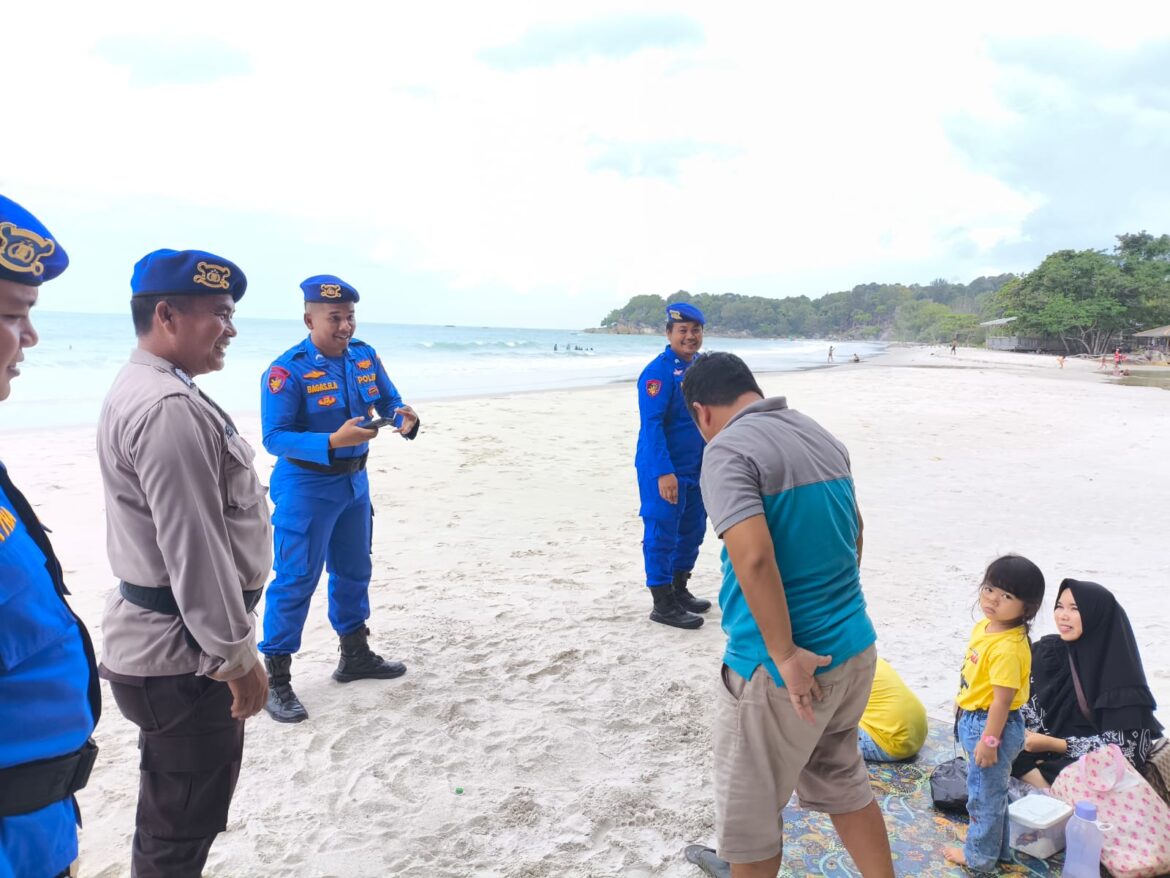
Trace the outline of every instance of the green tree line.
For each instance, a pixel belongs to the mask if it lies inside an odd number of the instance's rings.
[[[1014,317],[1010,331],[1015,335],[1055,339],[1070,354],[1086,353],[1097,356],[1113,349],[1134,332],[1170,324],[1170,235],[1153,236],[1146,232],[1117,235],[1117,243],[1111,252],[1100,250],[1062,250],[1051,254],[1034,270],[1001,286],[990,304],[995,316]]]
[[[1009,332],[1014,335],[1052,340],[1069,352],[1099,355],[1140,329],[1170,324],[1170,235],[1155,236],[1144,232],[1119,235],[1114,250],[1062,250],[1049,255],[1036,269],[1021,276],[1009,274],[978,278],[965,285],[939,279],[927,285],[865,284],[812,299],[807,296],[776,298],[748,295],[677,292],[666,298],[653,294],[633,296],[626,305],[609,313],[600,325],[615,331],[662,330],[665,305],[686,300],[703,310],[709,333],[766,337],[805,337],[890,340],[939,343],[956,338],[965,343],[983,343],[983,320],[1014,316]]]
[[[939,279],[928,285],[865,284],[812,299],[807,296],[774,298],[727,293],[721,294],[677,292],[666,298],[653,294],[633,296],[625,306],[609,313],[600,326],[619,331],[662,330],[665,305],[681,301],[693,303],[704,312],[709,333],[766,337],[819,337],[943,342],[956,337],[970,343],[980,335],[980,318],[990,297],[1015,275],[1006,274],[993,277],[981,277],[964,286]]]

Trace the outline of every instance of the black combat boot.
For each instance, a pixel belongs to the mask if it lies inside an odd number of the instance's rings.
[[[672,586],[663,586],[649,588],[654,602],[654,607],[648,616],[651,620],[670,626],[687,629],[696,629],[702,626],[704,622],[703,617],[689,612],[676,601]]]
[[[689,580],[691,576],[691,571],[676,571],[673,575],[672,587],[674,595],[679,605],[689,612],[697,614],[707,612],[712,606],[711,601],[698,598],[691,594],[687,586]]]
[[[291,687],[291,655],[272,655],[264,658],[268,679],[268,696],[265,709],[275,721],[286,723],[297,723],[308,719],[308,714]]]
[[[370,629],[363,627],[354,632],[340,637],[340,658],[338,667],[333,674],[334,679],[343,683],[361,679],[389,679],[399,677],[405,673],[406,667],[403,663],[386,661],[370,649],[367,639]]]

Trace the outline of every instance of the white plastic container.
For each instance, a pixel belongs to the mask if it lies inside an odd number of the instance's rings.
[[[1053,797],[1040,794],[1030,794],[1009,805],[1009,844],[1013,849],[1040,859],[1047,859],[1065,848],[1065,826],[1073,813],[1073,809],[1065,803]]]

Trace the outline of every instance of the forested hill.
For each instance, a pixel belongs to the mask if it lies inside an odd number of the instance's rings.
[[[813,299],[802,296],[781,299],[734,294],[693,294],[681,290],[666,298],[654,294],[634,296],[624,307],[614,310],[600,323],[605,330],[616,332],[662,332],[665,322],[664,305],[680,301],[692,302],[704,312],[709,334],[766,337],[816,337],[944,342],[956,337],[964,341],[978,335],[980,317],[990,297],[1015,276],[1007,273],[993,277],[980,277],[967,284],[952,284],[940,279],[926,286],[870,283]]]

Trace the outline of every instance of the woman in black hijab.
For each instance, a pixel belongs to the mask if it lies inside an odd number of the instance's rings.
[[[1060,586],[1054,614],[1059,633],[1046,636],[1034,643],[1030,700],[1021,709],[1027,728],[1025,748],[1013,765],[1013,775],[1041,788],[1048,788],[1062,769],[1086,753],[1110,743],[1117,744],[1131,763],[1140,771],[1163,728],[1154,717],[1155,701],[1149,688],[1128,616],[1112,594],[1100,584],[1064,579]]]

